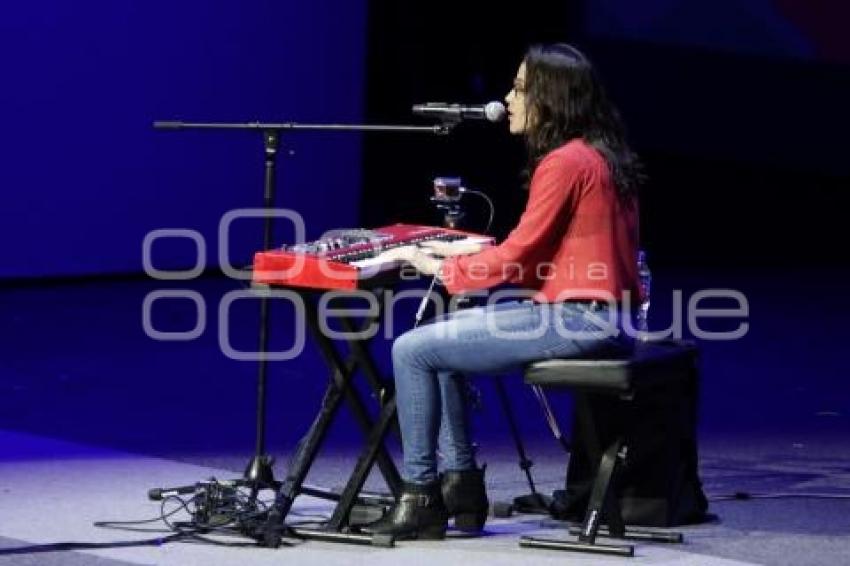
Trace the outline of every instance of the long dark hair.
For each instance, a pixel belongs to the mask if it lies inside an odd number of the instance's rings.
[[[531,126],[526,133],[529,160],[527,174],[530,175],[543,156],[572,139],[581,138],[600,152],[607,162],[619,195],[626,200],[636,196],[639,186],[645,178],[641,163],[626,142],[624,128],[618,112],[610,101],[589,60],[577,49],[566,44],[543,45],[531,46],[524,58],[526,69],[525,89],[526,93],[525,103]]]

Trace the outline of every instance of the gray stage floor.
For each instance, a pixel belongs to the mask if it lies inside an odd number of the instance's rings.
[[[721,517],[717,522],[682,529],[687,537],[684,545],[638,544],[634,560],[518,548],[518,536],[526,534],[558,535],[564,525],[538,516],[521,515],[489,522],[486,536],[478,538],[451,538],[444,542],[406,542],[389,549],[311,542],[274,550],[259,548],[226,548],[202,544],[173,542],[156,546],[122,547],[69,552],[34,552],[0,556],[1,564],[77,565],[144,564],[279,564],[286,561],[301,564],[432,564],[537,564],[556,563],[621,564],[625,561],[643,564],[847,564],[850,548],[850,500],[781,498],[745,501],[712,501],[712,511]],[[237,455],[196,455],[179,461],[128,453],[6,430],[0,433],[0,445],[14,449],[0,464],[0,548],[7,549],[61,542],[91,542],[104,543],[150,539],[166,533],[114,531],[93,527],[93,521],[138,519],[157,516],[159,505],[146,500],[146,490],[153,486],[186,484],[212,476],[222,478],[233,477],[245,458]],[[703,447],[703,473],[709,493],[719,494],[731,485],[756,492],[850,493],[850,457],[834,454],[835,445],[827,439],[808,445],[774,437],[770,440],[747,439],[715,440]],[[491,497],[503,499],[522,492],[525,487],[512,454],[500,448],[481,456],[489,462]],[[534,445],[530,449],[537,454],[536,475],[544,491],[557,487],[563,472],[563,458],[552,446]],[[316,465],[312,483],[339,484],[349,471],[354,455],[342,451],[324,458]],[[295,518],[328,514],[328,502],[302,496],[295,506]],[[373,477],[372,486],[381,486]]]
[[[540,532],[556,535],[563,526],[531,515],[489,522],[486,537],[433,543],[401,543],[394,550],[311,543],[281,549],[227,548],[181,543],[68,552],[8,553],[9,549],[61,542],[109,542],[144,539],[164,533],[132,533],[93,528],[93,521],[139,519],[158,515],[158,507],[145,498],[149,487],[192,483],[211,476],[238,477],[247,462],[254,443],[256,365],[228,359],[221,354],[213,324],[197,341],[157,342],[144,335],[140,321],[143,299],[158,283],[129,280],[4,289],[0,299],[0,564],[77,565],[82,564],[276,564],[419,563],[474,564],[607,563],[598,557],[517,548],[519,535]],[[700,564],[753,563],[776,565],[850,564],[850,395],[844,358],[848,300],[844,274],[812,279],[809,273],[755,273],[748,275],[708,272],[702,275],[659,273],[658,283],[675,282],[688,292],[703,286],[745,289],[752,305],[752,329],[742,341],[701,343],[700,472],[717,522],[685,528],[686,544],[680,546],[638,545],[632,564]],[[268,451],[278,459],[277,474],[314,415],[327,382],[327,372],[315,347],[291,362],[272,364],[269,384]],[[491,499],[507,500],[528,491],[492,387],[482,377],[483,408],[475,417],[481,460],[487,463]],[[505,382],[543,493],[562,487],[567,459],[551,438],[534,398],[519,378]],[[332,488],[345,483],[363,435],[347,411],[341,412],[307,481]],[[157,329],[184,330],[194,325],[193,303],[176,301],[158,307]],[[239,349],[250,349],[256,341],[256,304],[234,310],[232,325]],[[216,303],[239,284],[211,277],[191,284],[204,296],[213,322]],[[272,348],[285,349],[287,312],[276,305]],[[295,514],[328,513],[327,503],[300,497]],[[551,397],[562,426],[571,423],[569,397]],[[795,496],[739,501],[722,499],[735,492]],[[776,283],[790,278],[805,301],[792,301]],[[377,362],[387,374],[389,342],[375,344]],[[665,301],[653,301],[659,321],[666,321]],[[668,297],[670,290],[657,285],[658,297]],[[367,487],[383,489],[377,477]],[[628,563],[628,559],[606,559],[608,563]]]

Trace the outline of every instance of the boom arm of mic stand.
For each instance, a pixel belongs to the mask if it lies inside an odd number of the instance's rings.
[[[268,123],[258,122],[236,123],[215,123],[168,121],[158,121],[153,122],[154,129],[165,130],[206,129],[229,129],[291,131],[332,131],[402,133],[425,133],[439,135],[448,135],[457,124],[456,122],[446,122],[432,126],[372,124],[338,124],[284,123]]]

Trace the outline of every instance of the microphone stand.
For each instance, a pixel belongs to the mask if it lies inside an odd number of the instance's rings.
[[[240,130],[257,131],[262,134],[264,155],[264,179],[263,206],[265,210],[263,234],[263,250],[271,250],[273,237],[272,211],[274,206],[276,178],[276,159],[281,136],[284,132],[299,131],[371,132],[398,133],[423,133],[437,135],[448,135],[459,122],[448,120],[434,126],[401,125],[337,124],[297,123],[293,122],[275,123],[254,122],[238,123],[155,121],[153,127],[159,130]],[[273,460],[266,452],[266,413],[267,353],[269,337],[269,307],[268,296],[260,296],[259,351],[257,382],[257,401],[255,454],[246,467],[243,484],[251,487],[252,499],[256,498],[257,492],[262,489],[274,489],[276,483],[272,469]]]

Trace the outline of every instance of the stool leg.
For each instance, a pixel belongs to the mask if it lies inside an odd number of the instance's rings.
[[[599,533],[603,510],[607,513],[609,528],[604,530],[605,534],[621,538],[625,535],[625,528],[613,488],[619,466],[625,457],[624,438],[619,436],[599,457],[596,430],[589,416],[588,400],[584,394],[577,397],[579,418],[584,420],[589,451],[599,461],[585,517],[576,541],[551,539],[523,536],[519,543],[521,547],[541,548],[630,557],[634,555],[634,545],[617,545],[597,544],[596,539]]]
[[[623,441],[621,437],[608,447],[602,456],[579,538],[580,542],[594,544],[599,530],[603,509],[607,509],[612,516],[611,509],[617,505],[610,500],[614,498],[611,492],[612,482],[620,456],[620,451]],[[623,532],[623,523],[618,508],[613,513],[614,517],[609,517],[609,527],[613,536],[621,536]]]

